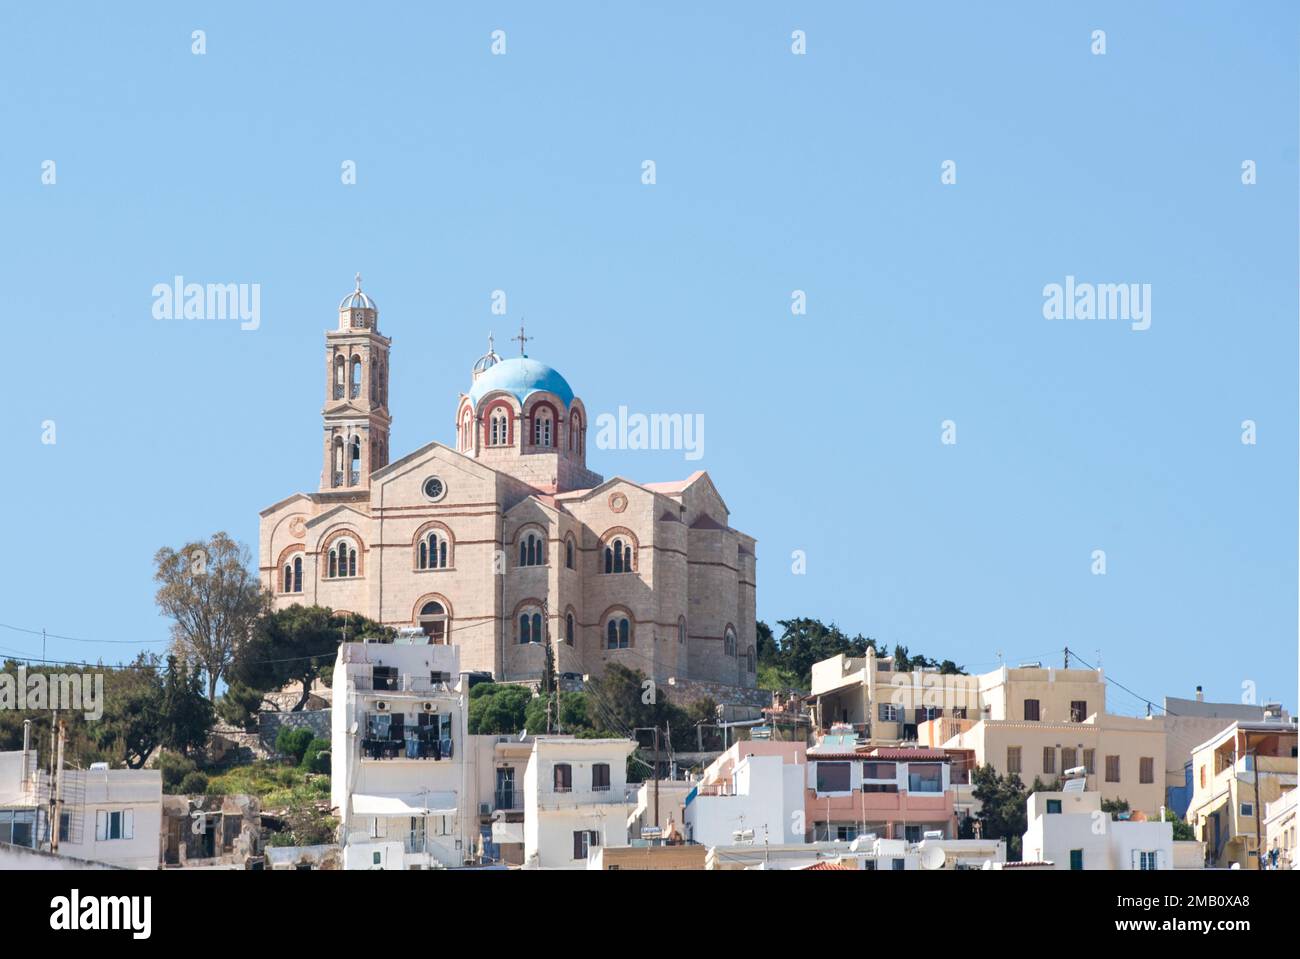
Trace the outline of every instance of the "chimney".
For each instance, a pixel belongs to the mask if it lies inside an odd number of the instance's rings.
[[[1198,685],[1196,688],[1196,702],[1204,702],[1204,696],[1202,686]]]

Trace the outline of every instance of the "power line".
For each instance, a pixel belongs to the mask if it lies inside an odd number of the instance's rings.
[[[145,644],[166,643],[171,640],[127,640],[93,639],[81,638],[51,633],[46,633],[42,630],[31,629],[0,623],[0,627],[18,632],[73,642],[133,645]]]
[[[1114,685],[1128,693],[1149,708],[1156,708],[1171,716],[1178,716],[1178,714],[1171,711],[1162,706],[1158,706],[1149,699],[1134,691],[1106,674],[1102,678],[1108,683]],[[1066,647],[1066,652],[1089,669],[1096,669],[1074,651]]]

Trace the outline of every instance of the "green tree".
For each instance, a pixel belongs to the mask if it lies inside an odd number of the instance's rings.
[[[216,715],[225,722],[251,732],[256,730],[258,714],[265,695],[264,691],[253,688],[232,677],[225,692],[216,703]]]
[[[468,727],[470,734],[495,735],[514,734],[525,728],[525,717],[526,709],[533,697],[531,691],[523,686],[508,684],[480,683],[471,690],[468,714]]]
[[[237,650],[248,638],[254,622],[269,606],[270,595],[260,587],[247,546],[233,540],[225,532],[217,532],[210,539],[188,543],[177,550],[166,546],[155,554],[155,580],[159,585],[155,598],[160,610],[172,620],[173,651],[179,658],[200,668],[207,677],[207,700],[215,702],[217,685],[226,673]]]
[[[192,759],[173,752],[165,751],[159,754],[155,767],[161,774],[164,792],[170,794],[182,792],[182,784],[186,778],[197,771],[196,763]]]
[[[982,805],[975,818],[980,824],[983,838],[1000,838],[1006,840],[1009,860],[1018,861],[1021,855],[1022,836],[1027,827],[1026,790],[1017,773],[1002,777],[991,765],[986,764],[973,770],[971,780],[973,786],[972,797]]]
[[[263,693],[277,689],[295,681],[302,684],[301,696],[291,711],[302,710],[309,698],[313,680],[334,664],[339,644],[371,638],[383,641],[391,638],[393,631],[367,618],[351,614],[336,614],[327,607],[294,605],[267,613],[255,620],[249,640],[236,651],[229,670],[231,688],[246,706],[254,691]],[[228,711],[237,718],[241,711],[238,703],[232,703]]]
[[[90,731],[91,738],[100,748],[112,751],[129,769],[142,768],[161,742],[161,713],[163,702],[163,681],[159,670],[160,660],[155,654],[140,653],[131,667],[106,673],[104,714]]]
[[[172,655],[168,659],[168,667],[164,678],[159,715],[160,744],[187,756],[206,743],[215,719],[215,711],[211,700],[204,696],[202,679],[198,670],[191,670],[185,662]]]
[[[1175,814],[1173,810],[1165,809],[1165,820],[1173,824],[1172,828],[1174,841],[1195,841],[1196,837],[1194,828],[1184,819]]]

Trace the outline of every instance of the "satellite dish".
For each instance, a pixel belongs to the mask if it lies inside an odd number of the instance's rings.
[[[922,850],[920,858],[920,864],[923,869],[930,870],[935,870],[942,869],[946,861],[946,855],[943,849],[937,846],[929,846]]]

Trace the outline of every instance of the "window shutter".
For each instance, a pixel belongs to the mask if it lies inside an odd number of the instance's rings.
[[[96,810],[96,841],[104,841],[107,837],[107,812],[103,810]]]
[[[123,814],[123,829],[122,834],[124,839],[133,839],[133,809],[126,809]]]

